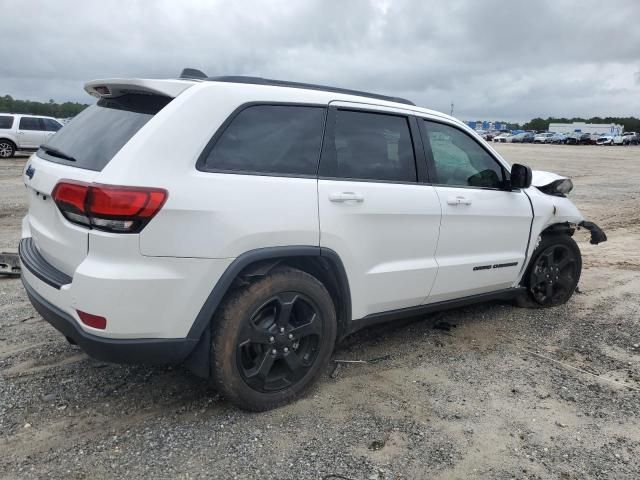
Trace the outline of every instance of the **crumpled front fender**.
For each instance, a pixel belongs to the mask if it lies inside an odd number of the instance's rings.
[[[553,225],[578,225],[586,220],[578,209],[567,197],[553,196],[547,195],[533,186],[525,190],[531,202],[534,213],[529,244],[527,251],[527,259],[522,268],[517,283],[518,284],[539,242],[540,235],[544,230]],[[550,179],[551,182],[565,177],[556,176],[553,178],[547,175],[546,179]]]
[[[607,241],[607,237],[605,233],[599,226],[592,222],[587,221],[583,221],[578,225],[590,231],[591,235],[590,243],[594,245]]]
[[[550,184],[554,182],[554,181],[568,179],[569,177],[559,175],[555,173],[551,172],[544,171],[538,170],[532,170],[532,186],[538,187],[542,187]]]

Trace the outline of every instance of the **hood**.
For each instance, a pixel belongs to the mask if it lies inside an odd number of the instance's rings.
[[[555,181],[569,178],[570,177],[563,176],[550,172],[534,170],[532,172],[532,185],[536,187],[542,187],[550,184]]]

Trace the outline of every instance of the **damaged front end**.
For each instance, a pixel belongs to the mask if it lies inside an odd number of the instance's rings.
[[[592,222],[586,221],[582,221],[577,225],[584,228],[590,231],[591,235],[590,243],[594,245],[607,241],[607,237],[605,233],[599,226]]]
[[[532,197],[533,206],[537,214],[547,212],[541,226],[541,230],[551,225],[571,225],[589,230],[591,234],[590,243],[594,245],[607,241],[607,237],[604,231],[595,223],[585,220],[575,206],[566,196],[573,188],[573,184],[570,178],[550,172],[540,171],[532,171],[532,184],[541,195]]]

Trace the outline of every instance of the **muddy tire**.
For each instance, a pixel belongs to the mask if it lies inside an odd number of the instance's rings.
[[[573,238],[566,234],[550,234],[543,236],[538,246],[532,255],[532,259],[523,278],[523,285],[527,292],[516,299],[516,305],[528,308],[544,308],[557,306],[566,303],[571,297],[577,288],[581,273],[582,263],[580,250]]]
[[[231,294],[214,317],[212,324],[212,347],[211,362],[213,382],[224,397],[241,408],[253,411],[264,411],[290,402],[301,395],[324,371],[330,359],[336,339],[337,327],[334,304],[324,285],[314,277],[297,269],[281,267]]]

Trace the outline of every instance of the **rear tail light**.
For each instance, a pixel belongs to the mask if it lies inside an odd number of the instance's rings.
[[[168,194],[166,190],[155,188],[114,186],[67,181],[61,181],[53,190],[52,197],[65,218],[73,223],[104,231],[120,233],[139,233],[158,212],[166,201]]]

